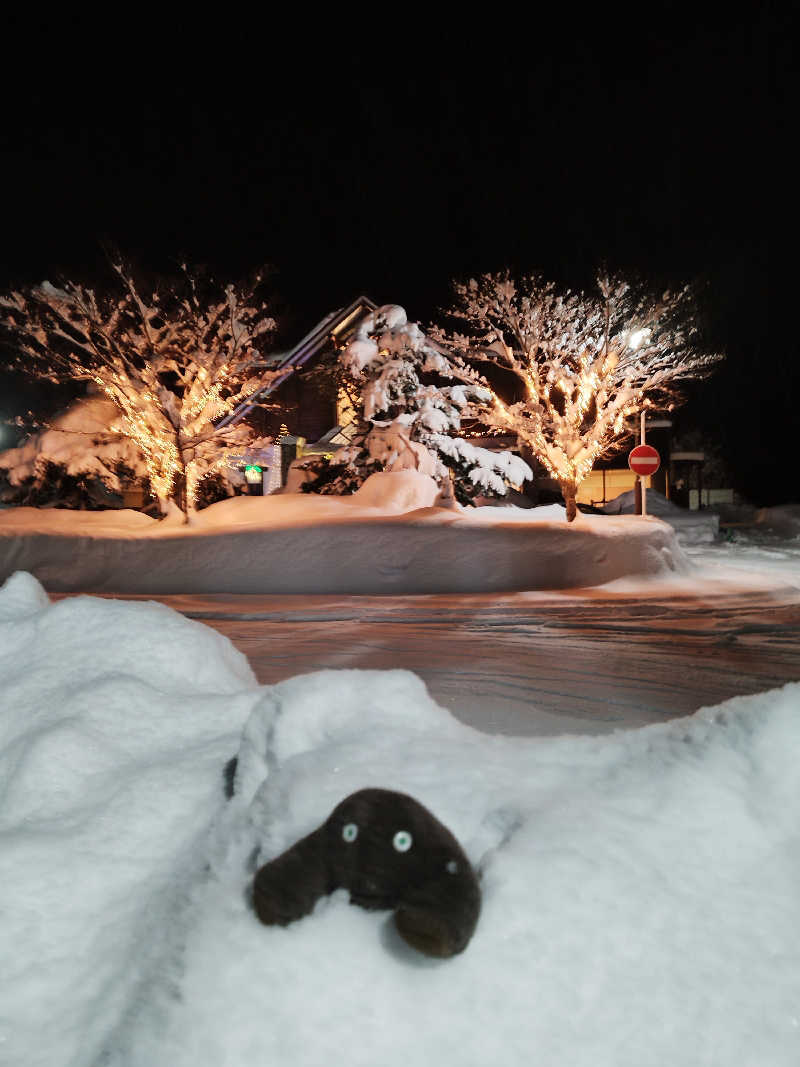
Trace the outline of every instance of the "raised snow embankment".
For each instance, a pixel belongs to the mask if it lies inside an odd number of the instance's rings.
[[[656,518],[582,515],[567,525],[563,507],[445,509],[406,495],[376,502],[374,490],[345,498],[313,497],[296,494],[228,500],[202,511],[190,527],[150,519],[136,512],[87,513],[25,508],[0,510],[0,581],[19,570],[31,572],[49,590],[139,594],[222,593],[410,594],[583,588],[630,576],[658,577],[687,571],[690,566],[671,527]]]

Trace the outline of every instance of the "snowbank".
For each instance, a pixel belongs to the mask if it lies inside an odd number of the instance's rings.
[[[105,1063],[114,1067],[251,1067],[255,1063],[318,1065],[345,1057],[352,1067],[421,1064],[574,1067],[650,1067],[756,1063],[792,1067],[800,1055],[800,893],[799,775],[800,686],[733,701],[668,724],[596,738],[529,739],[489,737],[460,724],[431,701],[418,679],[405,672],[322,672],[258,690],[244,661],[219,636],[156,605],[76,599],[50,605],[35,580],[18,574],[0,592],[0,777],[5,793],[0,826],[3,1062],[43,1067]],[[312,915],[287,928],[263,928],[249,909],[247,891],[254,867],[320,823],[342,796],[369,784],[411,792],[452,829],[481,873],[484,906],[475,936],[463,955],[441,962],[419,956],[393,936],[388,916],[351,907],[342,892],[322,901]],[[239,749],[234,800],[222,798],[222,764]]]
[[[123,415],[113,401],[100,394],[80,398],[52,420],[50,428],[31,435],[20,446],[0,452],[0,470],[5,471],[11,485],[16,486],[41,474],[42,466],[48,462],[62,466],[69,475],[95,475],[111,488],[120,489],[120,483],[116,471],[117,464],[122,463],[142,478],[147,472],[144,459],[135,442],[122,432]]]
[[[449,508],[429,506],[435,483],[415,471],[371,477],[359,493],[344,498],[290,494],[225,500],[203,510],[190,527],[148,518],[137,512],[94,513],[17,507],[0,511],[0,580],[21,569],[33,573],[48,590],[147,594],[212,593],[401,593],[480,592],[587,587],[634,575],[662,576],[688,571],[689,565],[670,526],[654,518],[582,515],[567,525],[563,508]]]
[[[646,496],[646,505],[648,513],[656,516],[669,524],[676,532],[679,542],[685,546],[705,544],[715,542],[719,535],[720,518],[718,514],[708,510],[692,511],[679,507],[656,490],[648,490]],[[635,491],[631,490],[617,496],[603,507],[604,514],[612,515],[633,515],[635,510]]]
[[[381,471],[370,475],[353,495],[353,502],[362,507],[372,507],[402,513],[433,506],[440,494],[439,487],[433,478],[416,470]]]
[[[0,1063],[40,1067],[96,1062],[112,1026],[128,1010],[151,967],[175,900],[174,889],[219,805],[219,769],[259,696],[247,660],[216,633],[161,606],[76,598],[51,606],[34,578],[20,572],[0,590],[0,738],[0,957],[3,961],[0,983]]]
[[[800,538],[800,504],[787,505],[758,509],[755,518],[758,531],[765,531],[778,537],[787,538]]]

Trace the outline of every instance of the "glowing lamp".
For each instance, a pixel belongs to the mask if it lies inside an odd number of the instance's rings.
[[[629,338],[628,346],[631,350],[636,351],[646,341],[650,334],[650,330],[646,328],[642,328],[632,332]]]

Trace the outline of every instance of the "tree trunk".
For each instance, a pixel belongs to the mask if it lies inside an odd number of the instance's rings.
[[[182,450],[178,445],[179,465],[175,474],[171,497],[183,514],[183,522],[188,525],[189,519],[189,513],[187,491],[186,464]]]
[[[572,522],[576,518],[577,510],[576,498],[577,486],[574,482],[562,482],[561,487],[562,493],[565,501],[567,522]]]

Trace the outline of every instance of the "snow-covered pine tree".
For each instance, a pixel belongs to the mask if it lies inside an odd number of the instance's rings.
[[[477,494],[504,496],[510,484],[519,485],[532,474],[523,460],[506,451],[494,453],[455,436],[472,402],[489,400],[487,391],[468,377],[464,379],[444,348],[429,341],[417,324],[409,323],[403,307],[387,304],[366,317],[340,356],[343,367],[361,389],[361,411],[359,425],[350,445],[339,451],[330,469],[315,481],[303,487],[305,491],[342,494],[353,493],[372,472],[415,469],[436,479],[446,499],[453,491],[459,503],[469,504]],[[457,384],[442,385],[442,379]]]
[[[561,485],[569,522],[576,517],[576,490],[598,459],[617,449],[630,432],[629,418],[645,408],[672,409],[680,398],[677,389],[680,382],[702,376],[723,356],[696,348],[692,292],[688,286],[657,298],[620,280],[599,275],[595,294],[556,291],[556,286],[530,274],[516,283],[506,272],[454,284],[456,304],[447,314],[466,326],[468,334],[433,328],[430,334],[437,342],[447,344],[472,367],[488,363],[506,373],[507,387],[490,383],[475,370],[472,380],[486,389],[478,416],[490,426],[513,432]]]
[[[179,277],[163,281],[145,294],[123,262],[116,260],[111,262],[116,281],[116,291],[105,295],[70,281],[57,288],[49,283],[0,297],[0,324],[13,366],[25,373],[55,382],[68,380],[92,382],[116,405],[122,416],[119,427],[144,454],[151,489],[163,512],[176,503],[188,519],[200,480],[225,464],[227,448],[254,444],[252,430],[243,424],[218,430],[214,422],[243,400],[268,384],[276,374],[259,364],[275,325],[261,296],[264,274],[258,271],[246,284],[222,286],[183,265]]]

